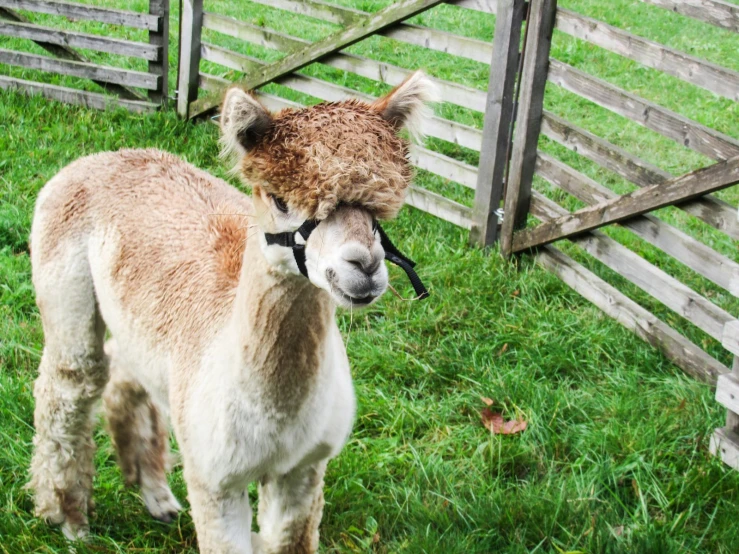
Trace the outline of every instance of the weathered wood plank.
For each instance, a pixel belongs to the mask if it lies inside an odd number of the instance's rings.
[[[708,193],[725,188],[739,182],[739,156],[726,161],[717,163],[665,182],[649,186],[593,206],[582,209],[572,214],[530,229],[523,230],[515,235],[512,249],[516,252],[589,231],[664,207],[689,200]]]
[[[320,62],[326,65],[351,72],[364,77],[395,86],[399,84],[414,71],[350,54],[330,55]],[[466,108],[481,112],[485,110],[486,93],[480,90],[440,79],[432,79],[444,101]]]
[[[312,63],[320,58],[336,52],[360,41],[385,28],[419,13],[442,2],[444,0],[399,0],[382,10],[365,18],[360,22],[312,44],[304,49],[297,51],[270,65],[240,81],[240,85],[248,89],[253,89],[273,81],[282,75],[295,71]],[[193,102],[192,115],[205,115],[216,107],[217,101],[213,98],[207,98]]]
[[[721,460],[729,466],[739,471],[739,434],[726,427],[724,428],[716,429],[710,440],[709,451],[714,455],[720,457]]]
[[[663,182],[674,176],[651,164],[643,161],[622,149],[550,113],[545,111],[541,128],[542,134],[641,187]],[[731,237],[739,240],[739,225],[734,207],[709,195],[676,207],[700,219],[709,225],[724,232]]]
[[[198,97],[199,72],[201,49],[201,39],[203,24],[203,0],[182,0],[180,20],[180,36],[178,77],[177,114],[183,118],[189,118],[191,113],[191,105]]]
[[[732,322],[727,324],[723,330],[722,343],[723,347],[732,352],[735,356],[739,356],[739,322]],[[735,412],[739,414],[739,411]]]
[[[615,320],[647,342],[662,351],[665,356],[691,376],[710,383],[715,383],[719,376],[728,372],[728,368],[707,354],[700,348],[613,287],[558,250],[550,246],[540,249],[535,257],[538,263],[556,275],[564,282]]]
[[[496,14],[497,12],[498,0],[449,0],[448,3],[454,5],[465,8],[486,13]]]
[[[739,5],[734,4],[721,0],[640,0],[643,2],[665,8],[677,13],[715,25],[724,29],[739,32]]]
[[[513,123],[515,97],[514,93],[519,59],[519,48],[525,0],[499,0],[494,36],[493,51],[490,66],[488,88],[484,118],[483,133],[474,206],[474,217],[475,222],[470,235],[470,242],[483,246],[489,246],[497,240],[498,219],[497,214],[502,197]]]
[[[622,222],[622,225],[650,244],[670,255],[697,273],[734,294],[739,295],[739,264],[658,218],[648,214]],[[619,196],[615,192],[597,183],[588,177],[546,154],[539,152],[536,168],[538,174],[550,183],[567,192],[589,205],[595,205]]]
[[[471,209],[463,205],[448,199],[440,195],[414,185],[411,185],[408,190],[406,198],[406,203],[416,208],[452,223],[458,226],[466,229],[470,229],[472,224],[471,213]]]
[[[53,55],[60,58],[83,62],[88,62],[89,59],[69,46],[56,44],[42,40],[34,40],[36,44]],[[97,85],[101,87],[106,91],[120,96],[126,99],[144,101],[146,98],[134,89],[128,87],[100,81],[92,81]],[[21,14],[17,12],[7,8],[0,7],[0,18],[15,22],[27,24],[31,24],[30,20]]]
[[[532,0],[529,10],[525,44],[526,52],[522,68],[518,114],[509,170],[501,235],[501,251],[505,257],[511,254],[514,230],[525,224],[529,208],[530,196],[543,110],[543,101],[548,69],[551,40],[557,7],[557,0]]]
[[[708,334],[715,339],[720,340],[724,329],[724,325],[735,320],[733,316],[709,301],[679,281],[653,265],[615,240],[598,231],[593,231],[570,239],[596,259]],[[544,223],[557,218],[570,213],[534,190],[530,212]]]
[[[409,154],[409,158],[413,164],[422,169],[433,173],[442,177],[461,184],[469,188],[474,189],[477,181],[477,168],[449,157],[416,145],[411,145]]]
[[[556,26],[558,30],[635,61],[647,67],[659,70],[685,81],[735,101],[739,100],[739,73],[640,37],[597,20],[563,9],[558,10]]]
[[[151,89],[155,89],[158,84],[159,77],[148,73],[96,65],[90,63],[62,60],[22,52],[0,49],[0,63],[44,71],[118,84]]]
[[[239,39],[267,48],[284,52],[290,52],[310,44],[309,41],[270,29],[254,25],[229,17],[208,12],[204,12],[203,17],[203,27]]]
[[[628,118],[677,142],[682,145],[716,160],[723,160],[739,155],[739,141],[660,106],[621,89],[605,81],[601,80],[562,62],[552,59],[550,63],[548,78],[550,82],[581,96],[613,112]]]
[[[158,17],[143,13],[99,7],[91,5],[51,0],[0,0],[0,7],[15,10],[22,10],[53,15],[57,15],[77,19],[90,20],[105,23],[155,31],[159,28],[159,21]]]
[[[730,411],[734,413],[739,413],[739,378],[731,374],[726,374],[719,377],[717,384],[715,397],[716,401],[725,407]]]
[[[40,95],[50,99],[71,104],[102,110],[113,109],[119,106],[136,113],[140,113],[153,111],[159,106],[149,102],[124,99],[97,93],[89,92],[53,85],[24,80],[0,75],[0,88],[20,91],[30,95]]]
[[[726,425],[725,428],[735,433],[739,433],[739,409],[727,409]],[[735,382],[739,382],[739,356],[735,355],[733,361],[732,370],[730,376]],[[736,398],[738,394],[734,393],[732,395]],[[718,392],[717,397],[718,399]]]
[[[228,68],[244,72],[252,71],[255,68],[261,67],[265,63],[258,59],[237,53],[222,47],[205,42],[201,42],[201,59],[207,61],[221,65]]]
[[[168,48],[169,40],[169,10],[170,0],[149,0],[149,13],[159,19],[159,24],[156,30],[149,30],[149,44],[156,49],[160,53],[160,57],[149,61],[148,66],[149,73],[159,77],[157,89],[149,91],[149,97],[150,101],[163,105],[168,102],[168,82],[169,52]]]
[[[7,21],[0,21],[0,35],[11,37],[31,40],[35,42],[41,41],[57,45],[63,45],[108,53],[134,57],[155,61],[159,58],[160,49],[153,45],[120,39],[111,38],[103,36],[68,31],[32,24]]]
[[[365,12],[317,0],[252,0],[252,2],[310,17],[344,26],[349,26],[355,24],[363,19],[367,12]]]

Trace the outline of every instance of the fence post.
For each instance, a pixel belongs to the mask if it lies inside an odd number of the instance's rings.
[[[180,59],[178,73],[177,113],[183,118],[189,118],[189,104],[197,99],[199,83],[199,70],[201,50],[201,37],[203,17],[203,0],[183,0],[182,5],[180,36]]]
[[[548,69],[551,40],[556,13],[557,0],[531,0],[526,35],[526,53],[522,70],[518,117],[513,145],[505,200],[504,215],[501,234],[501,251],[506,256],[510,256],[514,229],[525,225],[530,203],[532,181],[535,167],[543,107],[543,101]]]
[[[470,243],[485,247],[493,244],[497,239],[498,214],[504,186],[505,174],[507,166],[515,104],[514,92],[520,53],[519,48],[522,23],[524,16],[525,0],[498,0],[492,55],[484,119],[483,134],[473,212],[473,224],[470,234]]]
[[[150,100],[155,103],[164,105],[167,101],[168,93],[168,55],[169,33],[169,0],[149,0],[149,13],[158,17],[159,21],[158,30],[149,32],[149,43],[159,47],[159,55],[157,61],[149,61],[148,66],[149,73],[159,76],[160,80],[156,90],[149,91],[148,95]]]

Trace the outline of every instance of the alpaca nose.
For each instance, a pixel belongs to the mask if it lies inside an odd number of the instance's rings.
[[[343,259],[352,266],[367,276],[372,276],[377,272],[384,258],[384,251],[381,246],[375,245],[370,249],[356,244],[351,245],[342,252]]]

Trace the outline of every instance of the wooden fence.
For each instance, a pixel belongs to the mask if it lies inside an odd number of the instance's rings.
[[[52,99],[99,109],[117,104],[133,111],[146,111],[159,108],[167,99],[169,16],[169,0],[150,0],[148,14],[53,0],[0,0],[0,36],[31,41],[48,52],[51,56],[40,55],[12,49],[0,48],[0,64],[90,80],[103,89],[107,94],[8,76],[0,75],[0,88],[14,88],[29,94],[39,94]],[[148,42],[139,42],[36,24],[23,13],[27,12],[56,16],[72,21],[82,20],[148,31]],[[147,60],[148,68],[146,72],[92,63],[79,49]]]
[[[255,2],[343,26],[339,31],[313,43],[285,33],[203,10],[202,0],[183,0],[178,110],[186,118],[212,114],[219,94],[232,81],[201,70],[201,61],[239,72],[241,84],[252,89],[273,82],[320,99],[332,101],[361,94],[298,70],[314,62],[391,85],[399,84],[410,70],[346,52],[345,48],[374,34],[491,66],[487,92],[449,81],[436,80],[445,102],[484,114],[482,130],[437,116],[427,122],[425,134],[481,153],[477,168],[432,149],[413,147],[412,156],[417,167],[474,190],[474,201],[466,204],[414,185],[408,203],[471,231],[471,241],[488,246],[500,238],[503,255],[531,252],[542,265],[613,318],[656,347],[691,376],[718,383],[717,400],[730,409],[726,427],[715,432],[710,448],[739,470],[739,358],[735,358],[733,373],[704,349],[551,243],[566,239],[578,247],[578,256],[592,257],[739,357],[739,324],[735,316],[597,228],[616,224],[704,279],[735,296],[739,294],[739,263],[651,211],[670,205],[733,239],[739,239],[739,223],[736,208],[710,194],[739,182],[739,141],[550,56],[554,30],[649,68],[657,70],[732,101],[739,101],[739,73],[556,5],[556,0],[459,0],[448,4],[496,15],[493,44],[404,22],[410,16],[432,8],[441,2],[405,0],[371,14],[315,0],[251,0]],[[716,162],[701,170],[677,177],[544,108],[545,94],[555,86],[657,133]],[[719,0],[641,0],[731,32],[739,32],[739,6]],[[623,196],[540,149],[543,136],[639,188]],[[204,30],[281,52],[285,55],[271,64],[202,39]],[[569,195],[587,206],[573,213],[532,186],[536,176],[564,198]],[[262,93],[263,101],[274,109],[296,104],[273,94]]]

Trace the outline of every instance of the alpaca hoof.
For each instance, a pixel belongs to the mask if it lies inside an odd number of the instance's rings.
[[[161,487],[155,490],[142,490],[142,497],[147,509],[154,519],[158,520],[165,523],[170,523],[178,518],[178,512],[183,509],[168,487]]]
[[[67,520],[62,524],[61,529],[63,534],[68,541],[83,541],[89,536],[89,527],[86,523],[82,524],[76,524],[72,523]]]

